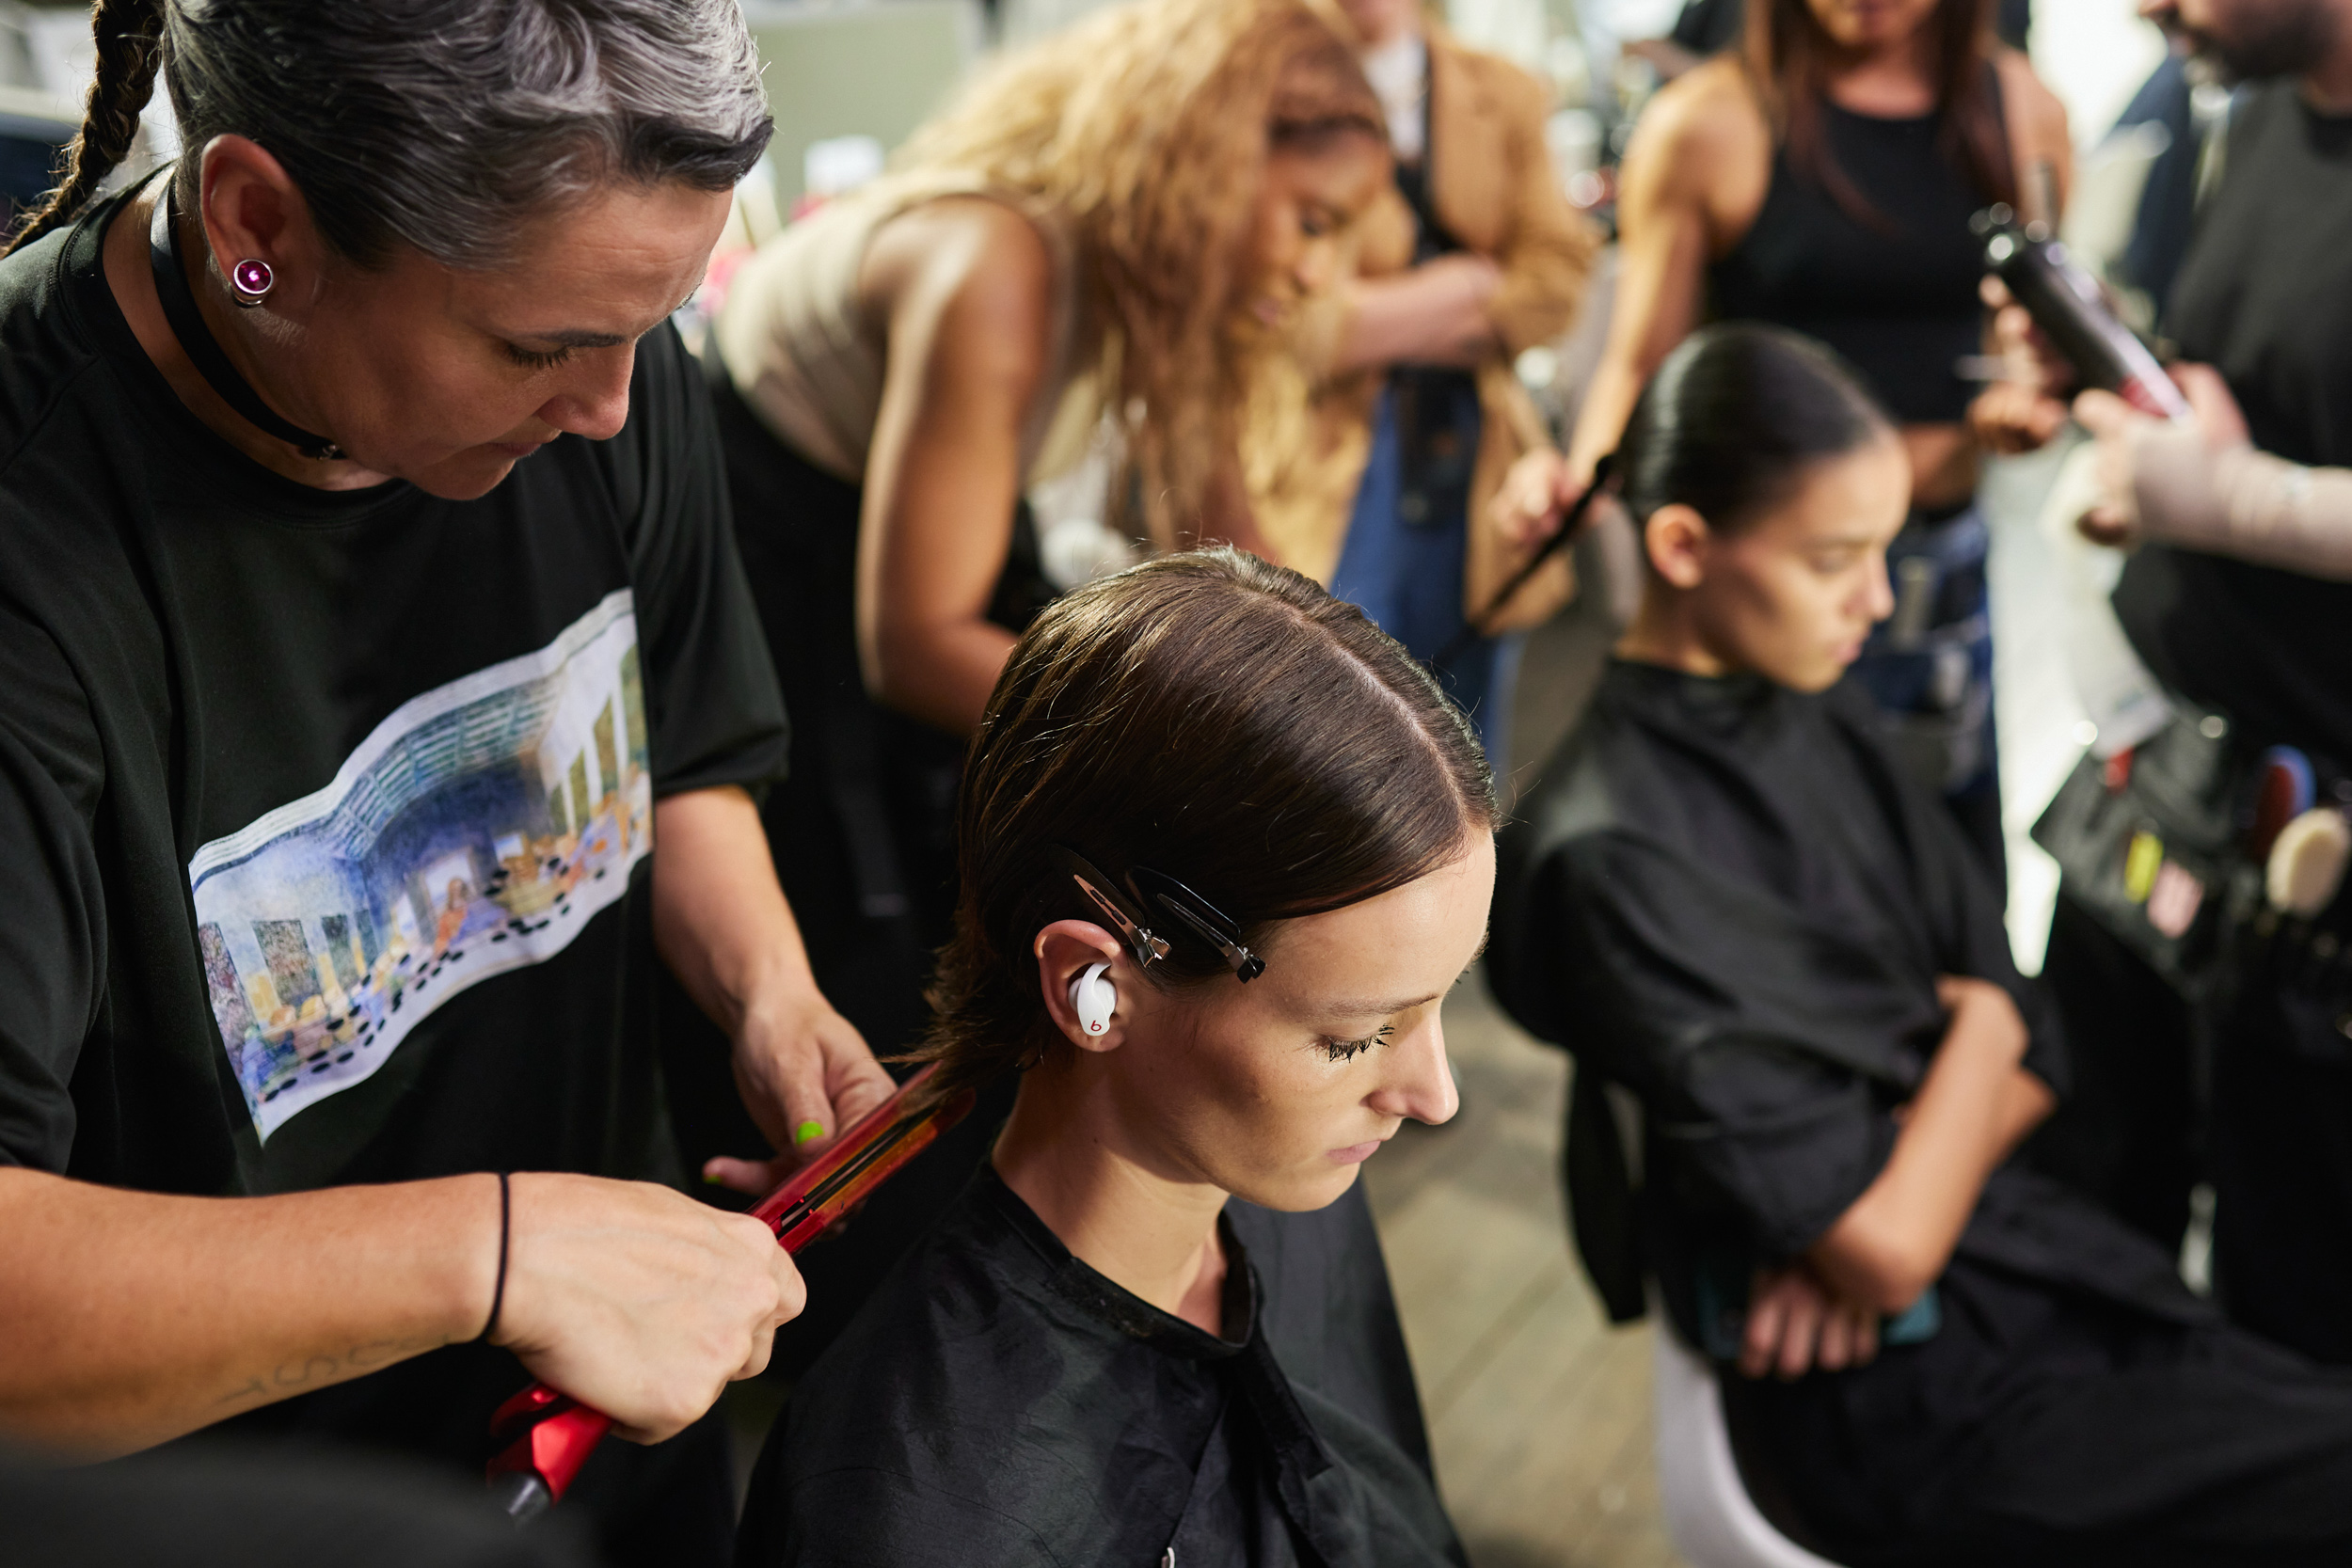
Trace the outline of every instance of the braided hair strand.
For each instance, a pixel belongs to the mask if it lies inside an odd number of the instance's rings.
[[[128,157],[138,130],[140,114],[151,97],[160,62],[164,0],[97,0],[92,17],[97,73],[87,97],[83,125],[67,150],[62,182],[24,219],[0,251],[2,257],[71,220],[98,192],[105,178]]]

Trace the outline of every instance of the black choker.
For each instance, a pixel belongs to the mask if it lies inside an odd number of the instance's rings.
[[[172,178],[167,174],[155,203],[151,233],[151,261],[162,309],[182,348],[203,379],[238,415],[262,431],[294,447],[305,457],[316,460],[342,460],[346,454],[332,441],[301,429],[271,409],[234,367],[204,321],[186,277],[178,238]]]

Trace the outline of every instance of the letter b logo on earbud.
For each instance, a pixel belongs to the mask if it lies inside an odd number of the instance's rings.
[[[1070,1002],[1083,1030],[1090,1036],[1098,1037],[1106,1033],[1117,1002],[1115,987],[1104,977],[1109,966],[1105,963],[1096,963],[1089,966],[1070,986]]]

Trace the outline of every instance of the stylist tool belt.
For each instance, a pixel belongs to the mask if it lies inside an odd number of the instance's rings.
[[[2031,832],[2059,863],[2066,892],[2190,1003],[2209,1001],[2230,960],[2247,942],[2305,932],[2336,903],[2352,841],[2344,808],[2352,798],[2352,782],[2331,764],[2283,745],[2257,752],[2240,740],[2227,718],[2175,700],[2171,716],[2147,739],[2106,757],[2087,752]]]

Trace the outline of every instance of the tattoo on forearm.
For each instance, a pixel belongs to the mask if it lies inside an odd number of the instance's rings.
[[[339,1354],[316,1354],[283,1361],[223,1394],[215,1402],[215,1407],[263,1402],[288,1397],[386,1367],[408,1356],[439,1348],[453,1341],[443,1336],[381,1338],[354,1345]]]

